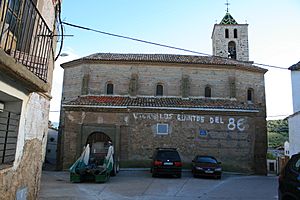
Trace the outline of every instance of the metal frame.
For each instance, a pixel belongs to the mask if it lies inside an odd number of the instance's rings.
[[[28,69],[45,82],[47,82],[48,66],[49,56],[52,49],[53,32],[49,28],[39,12],[35,4],[32,0],[0,0],[0,47],[9,55],[15,58],[17,62],[25,65]]]

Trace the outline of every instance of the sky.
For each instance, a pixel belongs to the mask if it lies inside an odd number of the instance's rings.
[[[220,22],[226,13],[226,0],[96,0],[76,1],[72,0],[63,0],[61,17],[62,21],[102,31],[148,41],[186,49],[208,54],[212,54],[212,45],[211,36],[214,24]],[[249,51],[250,61],[286,68],[300,61],[300,0],[253,0],[249,1],[229,0],[229,12],[239,24],[249,24],[248,29]],[[73,36],[64,37],[62,53],[69,55],[59,58],[55,65],[52,92],[53,99],[51,100],[49,121],[59,122],[59,114],[63,74],[63,70],[59,64],[95,53],[156,53],[197,55],[186,52],[152,45],[101,34],[64,25],[64,34]],[[266,68],[270,70],[265,74],[265,83],[267,111],[267,119],[282,119],[293,113],[291,88],[290,71],[285,69]]]

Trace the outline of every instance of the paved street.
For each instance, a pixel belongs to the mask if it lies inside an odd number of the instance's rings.
[[[69,183],[69,172],[64,172],[44,171],[42,177],[41,191],[39,196],[41,200],[52,199],[77,200],[81,199],[94,200],[127,200],[131,199],[138,200],[181,200],[185,199],[192,200],[215,200],[219,199],[224,200],[272,200],[277,199],[277,177],[273,176],[247,176],[228,174],[224,174],[221,180],[217,180],[205,178],[193,178],[189,172],[184,172],[181,179],[168,177],[160,178],[152,178],[148,171],[122,171],[115,177],[111,177],[109,182],[100,184],[94,183]]]

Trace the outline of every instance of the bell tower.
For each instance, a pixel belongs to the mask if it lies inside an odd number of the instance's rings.
[[[215,24],[213,30],[212,35],[212,39],[213,55],[223,57],[234,59],[242,61],[249,61],[248,35],[248,24],[238,24],[228,11],[228,2],[227,5],[227,11],[221,22],[219,24]]]

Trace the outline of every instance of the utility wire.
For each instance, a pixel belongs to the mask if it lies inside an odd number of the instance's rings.
[[[172,49],[183,51],[187,52],[201,55],[206,56],[213,56],[210,54],[204,53],[187,49],[181,48],[163,44],[152,42],[140,39],[130,37],[117,34],[115,34],[98,30],[70,23],[66,22],[60,22],[63,24],[77,28],[86,30],[98,33],[116,37],[126,39],[144,43],[154,45]],[[279,69],[289,70],[287,68],[276,66],[266,64],[256,63],[254,62],[253,64],[262,66],[267,67]],[[218,57],[224,59],[230,60],[230,58],[227,58],[218,56],[214,56],[214,57]],[[247,63],[248,62],[242,61],[238,61],[241,62]]]
[[[161,44],[144,40],[139,39],[126,36],[124,36],[116,34],[106,32],[85,27],[69,23],[65,22],[62,22],[63,24],[74,27],[91,31],[103,34],[108,35],[125,39],[127,39],[140,42],[154,45],[169,48],[184,51],[188,52],[202,55],[207,56],[211,56],[208,54],[199,52],[182,48],[180,48],[172,46]]]
[[[54,60],[55,61],[57,60],[60,55],[61,52],[63,47],[64,33],[63,26],[61,18],[61,1],[59,0],[58,3],[59,14],[58,16],[61,29],[61,38],[59,51],[57,55]]]

